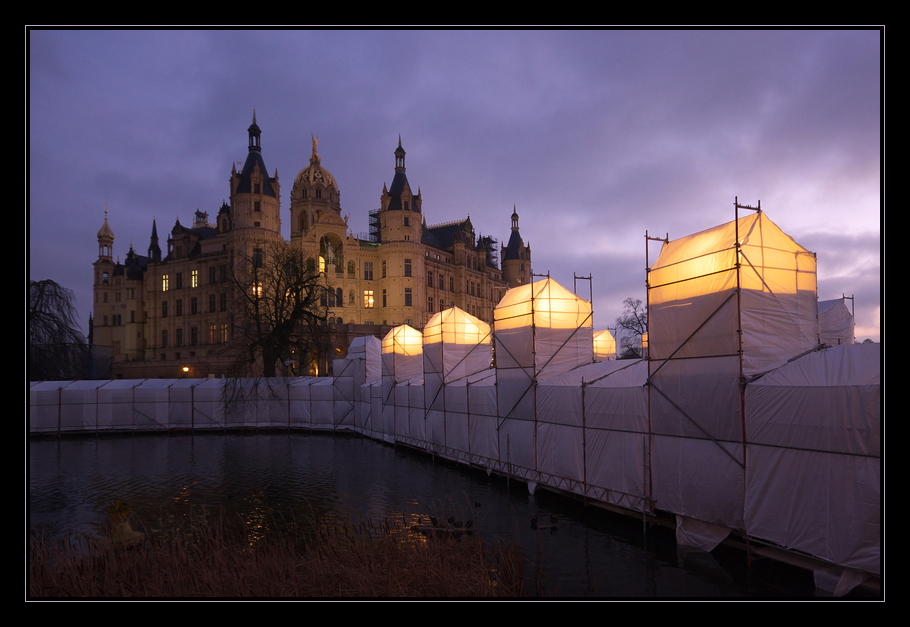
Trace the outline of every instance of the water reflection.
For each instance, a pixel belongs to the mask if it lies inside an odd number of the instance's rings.
[[[244,521],[252,545],[273,532],[321,528],[344,534],[366,532],[384,524],[409,542],[425,542],[434,534],[472,533],[489,540],[514,538],[523,549],[526,575],[541,576],[550,590],[565,596],[637,597],[812,597],[812,574],[776,564],[761,563],[747,569],[744,553],[720,547],[711,554],[678,555],[672,532],[654,527],[645,533],[641,520],[609,513],[541,490],[530,496],[525,484],[358,437],[313,434],[251,434],[151,435],[29,441],[29,513],[32,532],[47,531],[60,536],[97,537],[106,522],[107,505],[116,498],[129,502],[135,518],[153,532],[172,529],[195,517],[223,511]]]

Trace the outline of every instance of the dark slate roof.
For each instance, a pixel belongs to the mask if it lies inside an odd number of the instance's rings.
[[[269,177],[263,158],[260,151],[251,149],[240,173],[240,181],[237,190],[238,193],[252,193],[251,175],[256,165],[258,165],[263,176],[263,182],[262,193],[267,196],[276,197],[275,191],[271,184],[274,179]]]
[[[452,245],[447,246],[443,244],[437,236],[435,231],[430,229],[423,225],[421,239],[421,243],[440,250],[448,250]]]
[[[522,245],[522,240],[518,230],[513,230],[506,248],[503,260],[520,259],[519,250]]]
[[[431,233],[435,240],[439,242],[438,248],[445,250],[451,249],[456,239],[463,240],[463,233],[462,229],[466,221],[457,221],[429,228],[425,228],[425,233]]]

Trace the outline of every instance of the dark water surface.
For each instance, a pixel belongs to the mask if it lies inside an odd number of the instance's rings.
[[[169,522],[207,509],[240,514],[254,533],[275,533],[280,520],[315,521],[333,526],[392,521],[408,524],[427,524],[431,515],[439,519],[473,520],[472,531],[486,539],[515,538],[523,549],[527,573],[540,572],[549,592],[562,597],[647,598],[811,598],[815,595],[812,574],[764,559],[747,566],[745,552],[720,546],[710,554],[678,555],[672,530],[656,527],[644,529],[641,520],[610,513],[540,489],[531,496],[525,484],[433,458],[427,455],[357,437],[322,434],[251,434],[219,434],[118,436],[30,440],[29,445],[29,523],[32,532],[47,531],[56,535],[98,537],[107,521],[107,505],[114,499],[126,500],[143,524],[165,526]],[[530,520],[534,517],[549,525],[551,516],[557,516],[556,530],[532,530]]]

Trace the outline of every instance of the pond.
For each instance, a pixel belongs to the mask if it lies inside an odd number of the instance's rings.
[[[282,521],[293,520],[336,526],[380,523],[429,524],[430,518],[472,521],[471,530],[485,539],[514,539],[520,545],[528,571],[541,579],[547,592],[561,597],[633,598],[810,598],[815,596],[812,573],[767,560],[755,560],[750,568],[744,552],[722,546],[709,553],[678,554],[673,530],[655,526],[645,528],[641,519],[615,514],[541,489],[531,496],[526,484],[442,460],[420,452],[347,435],[261,432],[30,439],[29,444],[29,523],[31,533],[47,532],[60,537],[99,537],[107,520],[107,507],[115,498],[127,501],[136,517],[149,527],[164,526],[196,513],[223,511],[240,516],[253,534],[281,533]]]

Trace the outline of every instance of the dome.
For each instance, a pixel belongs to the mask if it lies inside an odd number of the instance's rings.
[[[294,190],[301,186],[307,188],[320,184],[327,188],[331,187],[337,190],[338,188],[336,181],[332,174],[321,166],[321,162],[317,150],[317,146],[318,138],[313,137],[312,154],[310,158],[310,165],[301,170],[296,177],[294,184]]]
[[[98,232],[96,237],[99,239],[107,239],[114,240],[114,235],[108,223],[108,219],[107,212],[105,212],[104,224]]]

